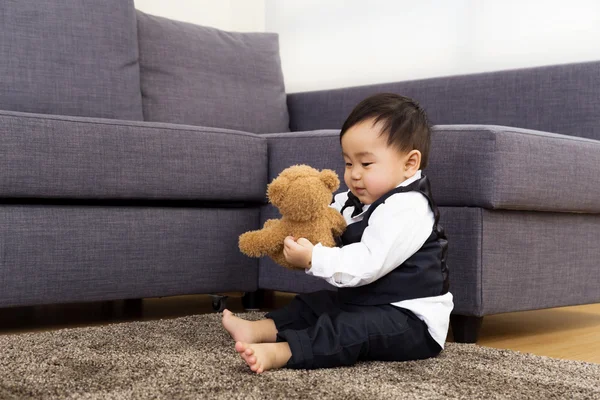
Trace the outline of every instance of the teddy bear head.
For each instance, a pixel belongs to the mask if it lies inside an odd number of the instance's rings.
[[[309,221],[319,216],[329,205],[332,199],[332,193],[339,188],[340,182],[337,175],[333,170],[325,169],[319,171],[307,165],[294,165],[284,170],[268,185],[267,194],[270,202],[279,209],[281,215],[295,221]]]

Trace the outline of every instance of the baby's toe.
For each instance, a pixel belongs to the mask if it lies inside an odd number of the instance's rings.
[[[235,350],[239,353],[243,353],[248,350],[245,344],[245,343],[237,341],[235,345]]]

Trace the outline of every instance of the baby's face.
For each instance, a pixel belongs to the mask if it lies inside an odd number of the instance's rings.
[[[373,126],[373,120],[369,119],[353,126],[342,136],[341,145],[344,159],[346,164],[344,176],[344,181],[353,194],[357,196],[363,204],[371,204],[384,194],[397,186],[408,178],[404,167],[407,155],[387,145],[387,137],[380,134],[380,124]]]

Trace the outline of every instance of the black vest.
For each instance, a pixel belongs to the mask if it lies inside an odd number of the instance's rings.
[[[338,297],[341,302],[364,305],[375,305],[388,304],[410,299],[443,295],[448,292],[449,288],[448,270],[446,265],[447,247],[447,241],[443,228],[438,224],[439,218],[439,211],[432,199],[429,181],[425,175],[422,178],[406,186],[397,187],[385,194],[372,204],[363,216],[363,220],[349,225],[337,243],[342,246],[353,243],[360,242],[363,233],[374,210],[393,194],[413,191],[417,191],[426,197],[434,214],[434,224],[431,235],[420,249],[403,263],[384,276],[373,282],[363,286],[338,288]],[[349,200],[342,210],[351,204]]]

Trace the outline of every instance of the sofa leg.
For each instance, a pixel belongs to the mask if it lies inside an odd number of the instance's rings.
[[[452,329],[454,341],[460,343],[476,343],[479,335],[480,329],[482,325],[483,317],[467,316],[455,314],[451,314],[450,321]]]
[[[242,302],[244,309],[248,311],[261,309],[263,307],[264,299],[264,290],[258,289],[257,291],[251,292],[246,292],[242,298]]]
[[[143,299],[139,298],[134,299],[125,299],[123,302],[123,310],[125,315],[129,317],[140,318],[143,314]]]

